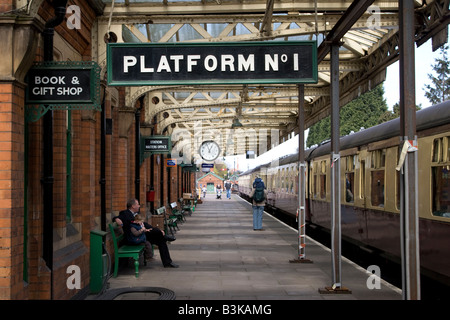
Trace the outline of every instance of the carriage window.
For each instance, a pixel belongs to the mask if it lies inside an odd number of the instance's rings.
[[[443,137],[435,139],[433,142],[432,161],[435,165],[431,168],[432,172],[432,214],[435,216],[450,217],[450,166],[448,162],[450,158],[449,141],[450,137]],[[438,164],[446,163],[446,165],[438,165]]]
[[[377,169],[375,168],[381,168],[385,166],[385,162],[386,150],[384,149],[382,150],[376,150],[372,152],[371,157],[371,168]]]
[[[313,196],[314,198],[325,199],[326,197],[326,161],[321,161],[317,163],[314,163],[313,172]]]
[[[320,180],[320,198],[325,199],[326,197],[326,161],[321,161]]]
[[[384,206],[384,170],[378,170],[376,171],[372,171],[371,174],[372,187],[371,190],[371,201],[373,206],[377,206],[382,207]]]
[[[290,180],[290,193],[294,193],[294,169],[291,165],[289,178]]]
[[[354,201],[354,173],[352,172],[348,172],[345,174],[346,180],[346,191],[345,198],[346,202],[353,203]]]
[[[319,185],[318,180],[319,182],[318,177],[318,175],[314,175],[314,188],[313,192],[314,198],[317,198],[318,196],[318,187]]]
[[[278,169],[276,180],[276,187],[278,190],[281,186],[281,171],[282,170]]]
[[[371,163],[371,168],[376,169],[371,171],[371,202],[372,206],[384,207],[384,198],[385,180],[384,176],[385,172],[384,168],[385,164],[385,160],[386,150],[385,149],[381,150],[376,150],[372,152]]]
[[[360,199],[364,199],[365,197],[366,178],[365,160],[361,160],[360,165],[360,195]]]
[[[434,216],[450,217],[450,164],[445,166],[432,167],[432,212]]]
[[[354,201],[354,176],[355,160],[355,156],[347,156],[345,162],[345,201],[349,203],[353,203]]]
[[[441,162],[443,157],[442,158],[442,154],[443,138],[438,138],[440,139],[435,139],[433,143],[433,157],[432,161],[435,162]]]
[[[324,174],[323,173],[320,177],[320,198],[325,199],[326,197],[326,175]]]

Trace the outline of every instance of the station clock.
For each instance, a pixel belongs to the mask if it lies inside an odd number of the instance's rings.
[[[202,143],[199,149],[199,153],[203,160],[209,161],[213,161],[214,160],[219,156],[220,152],[220,148],[218,144],[214,141],[210,140],[209,140],[202,142]]]

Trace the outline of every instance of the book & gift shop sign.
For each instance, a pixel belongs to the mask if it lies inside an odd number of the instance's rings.
[[[30,69],[27,75],[26,80],[27,84],[26,99],[26,104],[48,104],[52,105],[71,104],[81,105],[85,104],[94,105],[99,105],[99,89],[100,87],[99,74],[100,69],[95,62],[69,62],[71,61],[61,62],[54,61],[50,62],[44,62],[37,64]]]

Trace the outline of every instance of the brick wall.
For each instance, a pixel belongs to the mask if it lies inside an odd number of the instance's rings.
[[[224,181],[219,177],[212,173],[207,173],[205,176],[201,177],[200,178],[197,182],[197,188],[200,188],[200,185],[206,186],[206,184],[210,183],[214,183],[214,186],[217,186],[219,183],[222,187],[222,190],[224,190]]]
[[[0,83],[0,299],[21,299],[27,296],[23,289],[22,275],[23,271],[23,248],[24,239],[22,230],[24,221],[24,204],[23,200],[24,184],[24,176],[23,172],[24,160],[24,87],[16,83]]]

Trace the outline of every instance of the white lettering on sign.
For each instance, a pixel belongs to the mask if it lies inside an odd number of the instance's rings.
[[[251,72],[255,71],[255,58],[254,54],[250,54],[247,58],[247,61],[243,55],[239,54],[238,57],[238,70],[241,71],[251,71]]]
[[[280,42],[265,43],[261,42],[210,44],[194,44],[190,43],[176,44],[137,44],[133,45],[116,43],[108,44],[107,56],[108,68],[108,84],[114,86],[124,85],[128,83],[133,86],[144,85],[179,84],[183,85],[188,84],[257,83],[317,83],[318,76],[317,65],[317,41],[293,41],[288,43]]]
[[[128,73],[128,68],[132,66],[135,66],[137,62],[137,58],[133,56],[124,56],[124,72],[127,73]],[[141,64],[143,61],[143,59],[141,57]],[[140,56],[142,57],[144,56]]]
[[[45,76],[41,77],[37,76],[35,78],[35,84],[65,84],[64,78],[66,77],[64,76],[55,76],[49,77]]]
[[[192,67],[198,64],[196,60],[198,60],[202,57],[199,55],[188,55],[188,60],[187,58],[188,63],[187,70],[188,72],[192,72]]]
[[[76,87],[56,87],[59,85],[66,85],[66,76],[34,76],[34,83],[36,86],[31,89],[31,93],[35,96],[49,96],[53,95],[62,96],[80,96],[83,92],[83,88],[75,86]],[[73,79],[69,79],[70,83],[74,85],[79,85],[80,82],[77,76],[71,78]]]
[[[269,69],[271,69],[275,71],[278,71],[278,54],[274,54],[273,58],[270,54],[266,54],[265,57],[265,71],[269,71]]]
[[[204,64],[206,70],[211,72],[217,69],[218,62],[216,57],[212,55],[208,55],[205,59]]]
[[[32,90],[33,95],[53,95],[53,90],[56,88],[52,87],[34,87]]]
[[[164,70],[164,71],[169,72],[171,72],[171,69],[168,61],[166,56],[162,55],[164,56],[161,56],[160,62],[158,66],[157,72],[159,73]]]
[[[229,67],[229,71],[234,72],[234,57],[231,55],[222,55],[221,58],[221,71],[227,71],[226,69],[227,65]]]
[[[293,57],[294,65],[294,71],[299,71],[298,57],[298,53],[293,54],[294,58]]]
[[[78,87],[67,87],[63,88],[59,87],[61,88],[57,88],[57,95],[79,95],[82,93],[83,89],[84,88]]]
[[[246,56],[239,54],[236,60],[233,55],[223,54],[219,58],[213,55],[207,55],[203,60],[203,66],[206,71],[212,72],[218,70],[220,67],[220,71],[224,72],[228,71],[233,72],[237,71],[242,72],[255,72],[255,56],[253,53]],[[169,55],[171,56],[161,55],[157,64],[156,73],[166,72],[169,73],[178,73],[183,71],[180,67],[180,61],[186,61],[186,72],[194,72],[196,67],[201,63],[202,56],[198,55]],[[149,65],[144,55],[140,55],[139,57],[131,56],[123,56],[123,73],[129,73],[132,67],[138,67],[141,73],[155,73],[155,68]],[[265,70],[268,71],[271,69],[278,72],[278,54],[276,54],[272,57],[271,55],[266,55],[265,60]],[[294,71],[298,71],[299,66],[298,63],[298,54],[294,54]],[[287,55],[283,55],[281,61],[283,63],[287,61]]]
[[[141,72],[154,72],[154,68],[149,68],[145,67],[145,56],[140,56]]]

